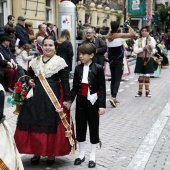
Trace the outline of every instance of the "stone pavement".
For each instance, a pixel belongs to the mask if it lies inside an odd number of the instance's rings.
[[[145,168],[145,170],[170,170],[170,120],[169,118],[163,130],[155,147],[153,151]]]
[[[170,67],[165,67],[162,69],[162,73],[160,77],[151,79],[151,91],[152,97],[147,99],[144,95],[138,99],[134,97],[138,90],[138,86],[137,77],[135,77],[133,73],[134,69],[134,65],[131,65],[131,70],[132,74],[126,78],[121,83],[120,89],[117,98],[121,102],[116,108],[112,108],[108,101],[110,98],[110,82],[106,82],[107,88],[107,109],[105,115],[101,116],[100,121],[100,136],[102,143],[102,148],[97,148],[96,160],[97,166],[93,169],[106,170],[123,170],[128,169],[133,163],[136,154],[141,147],[145,139],[149,139],[151,147],[150,148],[150,155],[146,149],[142,150],[142,153],[147,156],[143,169],[150,170],[160,170],[164,168],[168,167],[170,159],[169,160],[170,155],[169,148],[170,142],[169,144],[170,137],[168,133],[170,129],[170,122],[169,117],[164,123],[165,126],[156,126],[159,132],[154,135],[146,136],[151,133],[156,121],[159,122],[162,117],[159,117],[169,101],[170,95]],[[36,166],[32,166],[30,163],[30,159],[32,155],[21,155],[25,169],[26,170],[41,170],[45,169],[56,170],[73,170],[88,169],[88,165],[90,150],[89,134],[87,134],[87,139],[85,147],[85,154],[86,158],[85,162],[78,166],[73,165],[74,160],[78,155],[78,150],[74,156],[69,156],[57,157],[53,166],[49,167],[45,165],[46,158],[44,157],[40,160],[40,164]],[[7,116],[7,120],[11,127],[14,133],[17,116],[12,114],[13,108],[6,106],[5,113]],[[73,120],[74,118],[74,114],[75,104],[73,104],[72,109]],[[131,169],[141,170],[137,166],[129,168]],[[162,127],[163,131],[159,128]],[[141,164],[140,160],[137,161]]]

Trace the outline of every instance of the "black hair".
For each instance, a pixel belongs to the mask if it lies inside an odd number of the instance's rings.
[[[52,36],[48,36],[43,39],[42,44],[44,44],[44,41],[47,40],[53,40],[54,42],[54,46],[55,44],[55,38]]]
[[[94,53],[95,55],[96,51],[96,48],[94,44],[92,43],[87,43],[80,45],[78,48],[79,53],[82,54],[90,54]]]
[[[36,40],[36,38],[33,38],[29,39],[28,43],[31,44],[35,41],[33,40]]]
[[[12,15],[10,15],[7,17],[8,21],[12,19],[12,18],[16,18]]]
[[[116,33],[117,32],[120,25],[121,24],[117,21],[113,21],[110,23],[111,29],[111,33]]]
[[[53,24],[51,23],[47,23],[47,27],[48,27]]]
[[[144,29],[148,30],[146,31],[149,32],[149,27],[147,26],[143,26],[141,29],[141,31]]]

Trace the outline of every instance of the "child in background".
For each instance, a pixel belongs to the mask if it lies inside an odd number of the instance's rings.
[[[25,44],[20,48],[16,47],[16,52],[17,54],[16,59],[18,64],[23,68],[25,73],[27,73],[28,66],[28,62],[33,58],[35,57],[32,55],[30,55],[30,51],[31,47],[29,44]]]

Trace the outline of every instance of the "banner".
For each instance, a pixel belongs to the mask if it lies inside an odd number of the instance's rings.
[[[145,16],[146,18],[146,9],[147,11],[146,6],[146,1],[148,0],[141,0],[143,1],[137,0],[129,0],[128,3],[128,14],[131,16],[143,16],[141,17]]]
[[[147,0],[147,19],[149,22],[152,18],[152,0]]]

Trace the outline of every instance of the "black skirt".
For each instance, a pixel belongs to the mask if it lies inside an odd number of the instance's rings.
[[[58,114],[55,110],[55,108],[53,105],[51,101],[38,78],[34,79],[36,86],[33,90],[33,97],[30,98],[25,101],[22,107],[19,117],[18,116],[17,128],[21,130],[25,130],[29,132],[48,133],[55,133],[57,129],[58,123],[59,125],[60,119]],[[48,83],[59,100],[60,98],[60,85],[58,81],[57,81],[53,78],[47,78]]]
[[[144,66],[144,61],[142,57],[137,57],[136,61],[136,65],[135,68],[134,73],[143,74],[153,74],[155,69],[154,68],[154,61],[152,57],[148,58],[146,58],[146,62],[147,62],[146,66]]]

